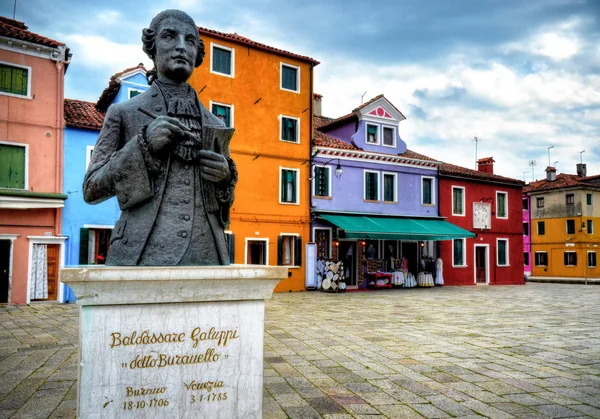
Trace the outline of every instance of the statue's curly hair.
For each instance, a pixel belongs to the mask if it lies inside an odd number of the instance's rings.
[[[143,29],[141,39],[143,44],[142,49],[154,62],[156,51],[155,39],[159,25],[164,19],[173,18],[191,25],[195,28],[197,27],[193,19],[186,13],[182,11],[173,9],[169,9],[161,12],[153,18],[148,28]],[[205,56],[205,45],[198,34],[198,42],[196,59],[195,64],[195,68],[201,65]],[[147,72],[147,78],[150,85],[156,77],[156,70],[154,69]]]

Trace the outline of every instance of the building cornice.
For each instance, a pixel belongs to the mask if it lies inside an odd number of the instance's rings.
[[[68,48],[63,45],[56,47],[51,47],[30,42],[14,38],[4,37],[6,36],[0,36],[0,49],[5,50],[19,54],[22,54],[50,60],[68,63],[69,62],[68,53]]]
[[[361,150],[343,149],[320,147],[314,147],[316,154],[313,155],[313,159],[318,157],[331,159],[338,158],[346,160],[395,165],[415,167],[430,170],[437,170],[441,162],[430,160],[425,160],[410,158],[399,155],[395,155],[379,153],[369,152]]]

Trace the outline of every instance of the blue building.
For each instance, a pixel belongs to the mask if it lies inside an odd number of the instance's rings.
[[[92,264],[103,264],[105,259],[110,242],[110,234],[120,215],[120,210],[115,197],[97,205],[92,206],[84,202],[82,189],[83,179],[100,132],[106,111],[111,104],[122,102],[148,89],[146,78],[146,69],[140,63],[138,66],[125,70],[112,76],[108,85],[96,103],[70,99],[65,99],[64,112],[66,125],[64,132],[64,193],[68,195],[63,211],[63,235],[67,236],[65,252],[65,265]],[[74,301],[74,294],[65,284],[64,302]]]

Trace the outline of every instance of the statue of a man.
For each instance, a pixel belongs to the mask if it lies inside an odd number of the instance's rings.
[[[145,92],[129,100],[109,107],[93,156],[84,180],[83,190],[86,202],[96,204],[113,196],[117,197],[122,213],[111,235],[107,264],[160,266],[171,265],[224,265],[229,263],[229,259],[224,230],[228,225],[237,173],[234,162],[229,157],[229,141],[234,130],[225,128],[223,123],[200,103],[194,90],[187,82],[194,68],[202,63],[205,53],[204,46],[195,23],[188,14],[175,10],[166,10],[154,17],[149,28],[142,31],[143,49],[154,62],[155,71],[149,72],[151,87]]]

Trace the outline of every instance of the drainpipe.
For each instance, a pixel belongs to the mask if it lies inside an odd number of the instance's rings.
[[[311,183],[310,179],[312,176],[312,140],[314,136],[313,127],[313,107],[314,71],[314,65],[315,64],[311,63],[310,72],[310,83],[309,106],[310,117],[309,120],[309,142],[308,149],[309,153],[308,166],[308,185],[307,189],[308,193],[308,235],[307,242],[311,240],[312,223],[311,212],[312,202]]]
[[[56,84],[56,96],[57,104],[56,109],[55,132],[56,137],[55,141],[56,145],[56,174],[55,178],[56,184],[56,193],[62,193],[62,172],[64,168],[63,165],[63,144],[62,129],[64,124],[62,119],[64,103],[64,84],[63,86],[64,77],[61,81],[61,74],[65,64],[58,60],[55,63],[57,77]],[[55,227],[54,235],[58,237],[61,233],[61,222],[62,212],[60,208],[55,209]]]

